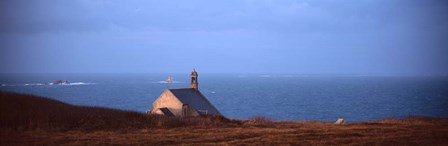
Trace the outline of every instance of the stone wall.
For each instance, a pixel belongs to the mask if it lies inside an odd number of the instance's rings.
[[[153,102],[153,111],[154,111],[159,108],[163,108],[166,107],[176,116],[182,116],[182,106],[183,104],[167,89],[161,94],[157,100]]]

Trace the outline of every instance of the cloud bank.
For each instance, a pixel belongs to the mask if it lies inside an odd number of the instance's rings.
[[[448,59],[442,54],[448,54],[448,44],[445,40],[448,36],[447,2],[432,0],[366,0],[362,1],[352,0],[339,1],[327,0],[275,0],[183,1],[143,1],[135,0],[125,1],[79,0],[67,1],[45,0],[9,0],[1,1],[0,25],[1,61],[0,66],[1,72],[61,72],[65,73],[92,72],[186,72],[195,67],[208,72],[223,73],[227,72],[242,73],[366,74],[429,75],[448,75],[447,65]]]

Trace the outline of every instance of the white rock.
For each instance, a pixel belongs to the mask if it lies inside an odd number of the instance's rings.
[[[345,122],[343,118],[338,118],[338,120],[333,124],[340,125],[345,123]]]

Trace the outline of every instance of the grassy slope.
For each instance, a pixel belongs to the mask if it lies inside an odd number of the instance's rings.
[[[389,119],[377,121],[336,125],[327,122],[307,121],[278,122],[260,118],[249,120],[230,120],[220,117],[193,118],[185,119],[148,116],[141,113],[94,107],[88,107],[74,106],[50,99],[28,95],[0,92],[0,122],[1,134],[0,145],[7,145],[35,145],[64,144],[75,145],[98,144],[139,144],[150,145],[183,144],[247,144],[251,145],[270,144],[328,145],[337,144],[390,145],[448,145],[448,119],[440,119],[424,117],[415,117],[404,119]]]

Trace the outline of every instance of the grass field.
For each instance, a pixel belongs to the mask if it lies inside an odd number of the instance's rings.
[[[376,121],[353,123],[349,123],[342,125],[335,125],[329,122],[309,121],[274,121],[261,117],[245,120],[228,119],[221,117],[172,118],[156,116],[150,116],[136,112],[94,107],[75,106],[47,98],[21,94],[0,92],[0,110],[1,145],[95,145],[115,144],[124,145],[216,145],[301,145],[448,145],[448,119],[425,117],[410,117],[403,119],[387,119]]]

